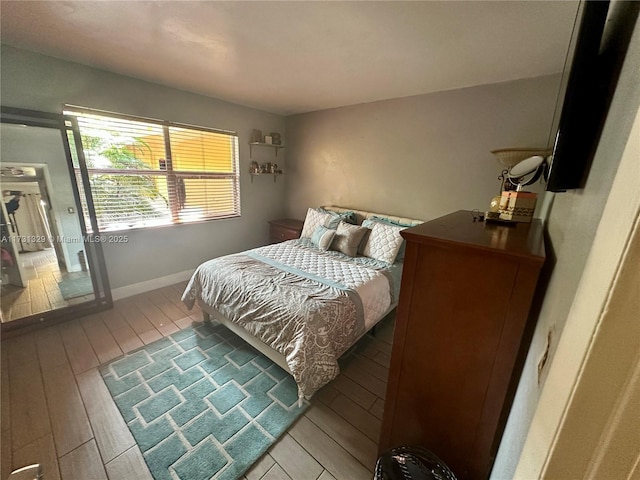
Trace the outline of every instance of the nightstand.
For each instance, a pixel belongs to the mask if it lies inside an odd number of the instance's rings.
[[[299,238],[303,227],[303,221],[291,219],[281,219],[277,220],[273,220],[269,221],[270,227],[270,243],[276,243],[287,240]]]

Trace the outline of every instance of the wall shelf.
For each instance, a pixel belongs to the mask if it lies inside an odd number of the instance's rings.
[[[279,149],[283,149],[286,147],[283,145],[279,145],[271,144],[260,142],[251,142],[249,143],[250,149],[250,158],[252,158],[252,151],[254,146],[267,147],[274,148],[275,150],[275,155],[277,158],[278,151]]]
[[[266,175],[264,176],[272,175],[274,179],[274,183],[276,183],[277,177],[281,175],[283,175],[283,173],[256,173],[250,172],[251,178],[251,183],[253,183],[253,179],[255,176],[259,176]]]

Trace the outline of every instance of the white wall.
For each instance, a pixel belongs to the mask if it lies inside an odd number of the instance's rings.
[[[545,376],[553,364],[554,354],[573,305],[578,299],[576,293],[597,233],[604,208],[611,193],[612,184],[629,137],[634,118],[640,104],[640,26],[636,23],[631,42],[587,181],[585,188],[555,195],[547,222],[550,243],[548,247],[548,260],[554,263],[528,356],[493,471],[492,478],[496,480],[507,480],[513,477],[542,389],[546,389]],[[548,331],[553,331],[548,362],[539,385],[537,367],[547,345]],[[556,426],[548,418],[541,418],[537,429],[547,433]],[[600,234],[614,237],[628,233],[609,230]],[[547,395],[553,397],[559,395],[552,384]],[[564,382],[573,383],[573,378],[565,378]],[[629,14],[621,14],[621,18],[627,19]],[[636,184],[640,190],[640,177]],[[572,340],[564,340],[570,346]],[[621,11],[614,8],[613,13]]]
[[[376,102],[309,113],[287,117],[287,162],[290,175],[287,185],[287,208],[290,215],[303,219],[307,207],[323,204],[333,204],[428,220],[459,209],[486,210],[492,197],[499,193],[500,183],[497,179],[502,167],[489,151],[509,147],[545,147],[548,143],[550,130],[560,79],[559,74],[543,77]]]
[[[640,472],[640,294],[640,187],[640,107],[604,211],[570,312],[529,431],[514,478],[577,479],[637,479]]]
[[[287,117],[289,181],[287,185],[287,211],[301,219],[308,205],[333,204],[402,215],[427,220],[460,209],[485,209],[490,198],[497,193],[500,167],[488,151],[496,148],[546,146],[559,83],[558,75],[365,104]],[[549,238],[549,261],[552,268],[536,329],[492,475],[493,480],[509,480],[513,478],[548,369],[575,296],[598,226],[640,99],[640,49],[637,28],[585,188],[560,194],[548,194],[538,203],[548,206],[545,215]],[[549,360],[538,385],[537,365],[546,347],[546,339],[550,329],[553,333]]]
[[[111,287],[121,287],[193,269],[204,260],[264,244],[268,239],[268,227],[267,220],[283,216],[286,175],[274,183],[271,177],[257,177],[252,184],[248,174],[249,160],[248,138],[252,129],[281,132],[286,144],[285,125],[283,117],[211,98],[193,94],[2,45],[1,50],[1,105],[60,113],[65,103],[127,114],[237,131],[239,135],[241,184],[241,218],[206,222],[198,224],[170,226],[128,232],[130,240],[128,244],[105,244],[104,249]],[[274,161],[273,152],[262,151],[253,155],[261,162]],[[276,161],[286,172],[285,151],[280,150]]]

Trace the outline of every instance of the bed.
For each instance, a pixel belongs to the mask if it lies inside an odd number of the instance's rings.
[[[190,310],[196,304],[204,311],[205,321],[217,320],[292,375],[298,386],[299,399],[308,398],[339,374],[338,358],[397,305],[402,267],[403,241],[399,234],[401,229],[421,223],[417,220],[331,206],[308,210],[300,238],[209,260],[198,267],[186,287],[182,300]]]

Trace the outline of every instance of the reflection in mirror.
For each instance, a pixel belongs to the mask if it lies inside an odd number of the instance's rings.
[[[2,251],[1,297],[0,301],[3,323],[90,301],[95,298],[78,210],[60,130],[52,128],[1,123],[0,168],[2,196]]]

